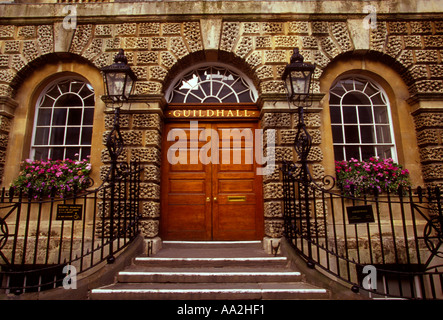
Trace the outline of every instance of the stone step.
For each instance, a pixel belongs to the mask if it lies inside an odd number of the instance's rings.
[[[289,299],[293,300],[302,299],[329,299],[328,291],[302,282],[272,283],[256,283],[160,283],[118,283],[97,289],[91,290],[91,298],[98,300],[116,299],[121,300],[258,300],[263,299],[278,300]]]
[[[218,283],[253,282],[292,282],[301,281],[302,277],[300,273],[286,270],[276,270],[272,268],[267,269],[259,267],[257,268],[199,268],[188,269],[166,268],[150,268],[146,269],[142,268],[129,268],[118,273],[118,282],[150,283],[155,282],[160,283],[164,282],[189,283],[209,282]]]
[[[251,266],[282,267],[286,266],[288,262],[286,257],[220,257],[206,258],[202,257],[182,258],[156,257],[136,257],[134,260],[134,264],[138,266],[155,267],[171,267],[175,268],[190,267],[219,267],[242,266],[246,267]]]

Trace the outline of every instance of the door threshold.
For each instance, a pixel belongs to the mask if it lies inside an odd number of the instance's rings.
[[[162,242],[166,244],[259,244],[263,242],[259,240],[245,241],[181,241],[169,240],[171,241],[166,240]]]

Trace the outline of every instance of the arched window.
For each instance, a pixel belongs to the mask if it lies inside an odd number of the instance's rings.
[[[384,91],[378,84],[371,80],[360,76],[352,76],[337,80],[330,90],[330,99],[329,101],[333,140],[335,160],[348,160],[352,158],[362,160],[366,160],[371,157],[376,156],[383,158],[392,158],[396,161],[396,153],[393,129],[388,98]]]
[[[253,102],[257,101],[257,95],[251,84],[244,77],[237,73],[222,66],[216,66],[205,66],[186,72],[183,76],[179,76],[178,80],[174,85],[171,91],[166,95],[169,103],[230,103]]]
[[[90,154],[95,100],[94,91],[91,85],[84,80],[72,78],[67,79],[65,78],[53,82],[44,89],[37,101],[35,121],[32,143],[31,157],[37,160],[52,159],[52,160],[65,159],[84,159]]]

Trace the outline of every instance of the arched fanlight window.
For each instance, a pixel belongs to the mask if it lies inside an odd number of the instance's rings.
[[[221,66],[204,66],[185,73],[183,76],[181,76],[167,95],[167,99],[169,103],[240,103],[255,102],[257,99],[257,95],[251,83],[238,73]]]
[[[330,90],[330,98],[329,102],[335,160],[348,160],[352,158],[362,160],[366,160],[374,156],[382,158],[392,158],[396,161],[396,151],[389,102],[386,94],[382,88],[378,84],[371,80],[360,76],[351,76],[337,80]]]
[[[37,160],[41,160],[50,159],[54,160],[63,159],[84,159],[90,154],[95,100],[94,90],[89,83],[81,79],[70,78],[68,79],[64,78],[56,81],[47,86],[42,92],[38,100],[37,99],[35,122],[32,143],[31,157]]]

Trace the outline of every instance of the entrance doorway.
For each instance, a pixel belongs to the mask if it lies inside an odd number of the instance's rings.
[[[257,122],[200,122],[192,129],[189,121],[165,123],[162,165],[162,192],[161,237],[166,240],[262,240],[264,232],[262,188],[262,176],[256,174],[257,162],[254,156],[254,138],[255,130],[258,126]],[[174,138],[174,130],[181,133]]]

